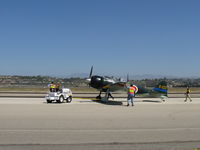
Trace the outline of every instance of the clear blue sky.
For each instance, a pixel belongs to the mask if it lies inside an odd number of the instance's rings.
[[[183,76],[200,76],[200,18],[199,0],[0,0],[0,75],[68,75],[74,73],[89,73],[90,68],[93,64],[95,74],[122,75],[131,74],[129,75],[142,74]]]

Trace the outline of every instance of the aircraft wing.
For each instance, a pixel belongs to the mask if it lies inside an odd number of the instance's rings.
[[[112,92],[120,90],[124,90],[126,86],[126,82],[118,82],[116,83],[107,85],[103,87],[103,89],[105,92],[108,88],[110,92]]]

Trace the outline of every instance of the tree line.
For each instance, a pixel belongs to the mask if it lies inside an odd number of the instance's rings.
[[[46,86],[53,81],[53,82],[57,83],[58,82],[65,86],[76,87],[81,87],[88,86],[88,82],[87,82],[86,78],[78,78],[80,77],[72,78],[62,78],[46,76],[42,76],[38,75],[39,76],[0,76],[0,87],[22,86],[39,86],[43,87]],[[172,79],[164,78],[161,78],[157,79],[150,79],[132,80],[128,81],[131,83],[145,87],[155,87],[159,82],[164,80],[167,81],[169,87],[188,87],[186,86],[195,87],[200,87],[200,78],[170,78]]]

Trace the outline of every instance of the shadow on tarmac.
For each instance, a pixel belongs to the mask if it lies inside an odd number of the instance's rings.
[[[159,100],[144,100],[141,102],[145,102],[156,103],[161,103],[161,101]]]
[[[106,105],[123,105],[123,103],[119,101],[113,101],[109,100],[108,102],[104,102],[100,100],[92,100],[93,102],[100,103]]]

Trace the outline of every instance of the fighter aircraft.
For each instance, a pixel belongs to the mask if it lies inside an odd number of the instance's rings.
[[[89,78],[87,79],[89,82],[89,86],[94,88],[100,91],[99,95],[96,98],[106,102],[109,98],[110,97],[114,98],[111,94],[111,92],[122,90],[127,90],[127,84],[129,80],[128,74],[127,76],[127,80],[126,82],[121,80],[120,78],[118,79],[113,77],[109,77],[94,75],[93,77],[93,67],[92,65],[90,72]],[[144,94],[147,96],[155,97],[159,97],[164,101],[167,96],[167,82],[163,81],[156,86],[156,87],[152,89],[143,88],[143,87],[135,85],[138,87],[138,91],[137,94]],[[104,92],[105,92],[105,96],[102,100],[101,93]]]
[[[138,86],[137,85],[138,89],[137,95],[142,95],[142,97],[156,97],[161,98],[162,101],[165,101],[166,98],[168,98],[168,91],[167,82],[165,81],[161,81],[157,86],[151,89],[140,87],[142,86]]]
[[[111,92],[117,91],[120,90],[124,90],[126,86],[126,83],[128,82],[120,81],[120,79],[117,79],[112,77],[108,77],[100,76],[96,75],[92,76],[93,71],[93,67],[92,65],[89,77],[87,80],[89,81],[89,86],[90,86],[100,91],[99,95],[95,98],[100,99],[102,100],[101,95],[102,91],[103,92],[107,93],[105,95],[104,100],[106,100],[110,97],[108,96],[112,97]]]

